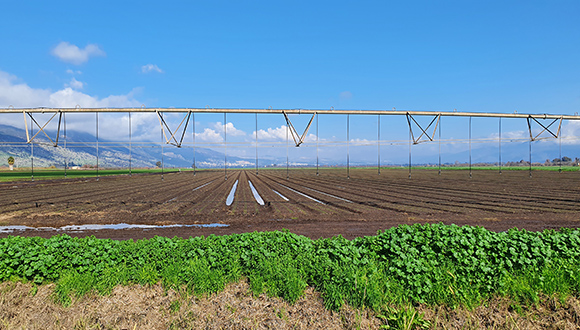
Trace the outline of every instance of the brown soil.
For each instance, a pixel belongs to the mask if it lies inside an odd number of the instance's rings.
[[[76,299],[71,306],[65,308],[53,301],[54,284],[35,287],[29,284],[9,282],[0,284],[0,329],[275,329],[378,329],[384,322],[375,311],[355,309],[345,306],[338,312],[327,311],[319,294],[309,287],[302,298],[292,305],[278,298],[269,297],[265,295],[253,296],[247,283],[243,281],[228,286],[223,292],[209,296],[199,297],[164,289],[158,285],[147,287],[135,285],[126,287],[118,286],[107,296],[92,294]],[[498,298],[472,310],[463,308],[451,309],[444,307],[418,307],[417,311],[431,324],[430,329],[577,329],[580,325],[580,301],[570,298],[563,302],[547,297],[538,305],[516,311],[509,301]]]
[[[214,234],[225,234],[286,229],[292,232],[314,238],[342,235],[349,238],[366,235],[401,224],[422,223],[438,223],[482,226],[495,231],[504,231],[514,227],[535,231],[580,226],[580,172],[535,171],[531,179],[525,170],[499,173],[492,171],[474,171],[471,180],[467,171],[448,170],[439,175],[435,170],[414,170],[410,180],[406,170],[384,169],[379,177],[374,169],[352,169],[348,180],[343,169],[324,169],[318,177],[313,170],[292,169],[288,181],[284,170],[261,170],[258,176],[254,171],[230,170],[226,181],[222,171],[200,171],[195,176],[190,172],[166,174],[163,181],[159,175],[146,175],[103,177],[98,181],[91,179],[4,183],[0,184],[0,225],[25,225],[35,227],[59,227],[72,224],[107,224],[118,223],[162,225],[171,224],[197,224],[220,223],[230,225],[224,228],[176,228],[143,230],[139,229],[66,232],[72,236],[94,235],[101,238],[128,239],[150,238],[156,235],[185,237]],[[0,233],[0,237],[15,235],[48,237],[63,232],[34,230],[9,233]],[[226,207],[225,200],[235,180],[239,181],[233,205]],[[249,188],[249,179],[267,204],[262,206],[256,202]]]

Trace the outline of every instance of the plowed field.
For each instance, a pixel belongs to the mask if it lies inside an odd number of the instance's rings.
[[[178,228],[107,230],[66,233],[75,236],[93,235],[120,239],[152,237],[156,235],[171,236],[189,236],[246,232],[287,228],[293,232],[315,238],[341,234],[347,238],[375,234],[377,230],[405,223],[441,222],[445,223],[480,225],[492,230],[501,231],[514,227],[535,230],[564,227],[580,227],[580,172],[562,172],[535,171],[531,179],[526,171],[512,171],[501,174],[489,170],[475,171],[471,179],[466,171],[448,170],[439,175],[435,170],[414,170],[411,180],[404,169],[384,169],[380,175],[373,169],[351,169],[349,180],[344,169],[323,169],[318,176],[314,170],[291,169],[287,180],[285,170],[261,170],[258,175],[252,170],[230,170],[225,181],[224,171],[200,171],[195,175],[191,172],[165,174],[162,181],[160,175],[144,175],[103,177],[98,181],[93,179],[3,183],[0,187],[0,226],[21,225],[36,227],[60,227],[73,224],[108,224],[121,223],[158,225],[223,223],[229,227],[211,228],[187,227]],[[49,236],[62,232],[28,230],[11,234]],[[226,204],[227,197],[236,181],[237,185],[231,205]],[[258,204],[250,187],[250,181],[265,204]],[[1,238],[11,233],[0,233]]]

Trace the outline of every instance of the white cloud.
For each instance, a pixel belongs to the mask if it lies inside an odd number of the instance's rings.
[[[529,139],[529,132],[521,131],[510,131],[506,132],[503,132],[502,135],[502,139],[511,139],[518,140],[525,139]]]
[[[51,53],[62,61],[76,65],[82,64],[88,61],[89,57],[96,56],[106,56],[105,52],[96,45],[92,44],[87,45],[84,49],[81,49],[77,46],[63,41],[54,48]]]
[[[305,137],[304,142],[316,143],[316,135],[314,134],[309,134]],[[319,142],[323,142],[327,140],[325,139],[319,139]]]
[[[73,89],[76,79],[72,79],[68,87],[53,92],[47,89],[33,88],[22,82],[16,77],[0,70],[0,107],[7,107],[12,106],[16,108],[27,107],[72,108],[78,105],[84,108],[101,107],[140,107],[142,103],[135,99],[135,94],[139,93],[139,89],[135,89],[126,94],[118,95],[111,95],[107,97],[101,98]],[[136,113],[132,115],[133,141],[159,141],[159,125],[156,115],[151,113]],[[128,114],[100,114],[99,119],[100,134],[108,139],[124,141],[128,139]],[[94,134],[94,118],[87,115],[71,115],[67,119],[67,126],[69,130],[81,131]],[[224,125],[220,122],[210,124],[202,132],[196,133],[196,140],[206,142],[223,142]],[[226,124],[228,137],[245,136],[245,132],[236,128],[231,121]],[[21,116],[10,117],[2,117],[4,123],[18,127],[22,126]],[[170,121],[171,127],[175,127],[180,120],[180,114],[174,117],[170,115],[165,119]],[[87,125],[87,120],[92,123]]]
[[[339,96],[340,100],[348,100],[352,99],[353,95],[350,91],[342,91]]]
[[[136,91],[136,89],[125,95],[111,95],[105,98],[100,99],[96,97],[76,91],[69,87],[50,94],[48,101],[48,107],[60,108],[69,107],[74,107],[78,105],[83,108],[110,107],[138,107],[141,103],[134,99],[133,95]]]
[[[569,121],[564,121],[561,128],[561,142],[565,145],[576,145],[580,144],[580,121],[571,120]],[[520,130],[518,131],[512,131],[502,132],[502,141],[507,142],[515,142],[519,141],[522,142],[529,141],[530,138],[529,131]],[[548,144],[557,144],[560,142],[559,138],[554,138],[549,132],[544,132],[539,136],[538,136],[535,143]],[[532,133],[535,138],[543,129],[537,128],[533,128]],[[496,140],[498,139],[499,135],[498,133],[489,134],[489,139]],[[551,127],[551,131],[556,134],[558,127]]]
[[[101,135],[108,140],[117,141],[129,141],[129,116],[126,112],[122,114],[118,113],[111,114],[101,113],[99,116],[99,130]],[[132,113],[131,118],[132,141],[151,141],[160,142],[160,128],[157,117],[154,113]],[[85,131],[89,130],[89,133],[94,134],[94,128],[89,125],[87,130],[87,117],[81,118],[74,122],[74,126],[70,126],[72,130]],[[94,121],[94,114],[88,116],[89,121]]]
[[[222,122],[217,122],[211,125],[214,128],[204,128],[204,132],[196,133],[196,140],[207,142],[224,142],[224,126]],[[247,134],[241,130],[237,129],[231,122],[226,123],[227,135],[230,136],[244,136]]]
[[[77,80],[73,77],[69,83],[64,85],[66,86],[64,87],[70,87],[74,89],[83,89],[85,83],[82,82]]]
[[[372,146],[376,145],[376,141],[371,141],[367,139],[354,138],[356,139],[350,139],[350,144],[354,146]]]
[[[562,139],[562,143],[565,144],[580,144],[580,121],[568,121],[567,123],[562,126],[562,132],[561,130]]]
[[[144,73],[156,72],[160,73],[164,73],[165,72],[156,65],[152,64],[146,64],[148,65],[143,65],[141,68],[141,72]]]
[[[267,130],[263,130],[263,129],[258,130],[258,139],[261,140],[271,141],[274,140],[286,140],[286,132],[287,128],[286,124],[276,128],[267,128]],[[290,140],[291,137],[290,134],[292,133],[288,132],[288,136]],[[255,136],[255,130],[251,135]]]
[[[529,139],[529,132],[527,131],[517,130],[519,131],[506,131],[502,132],[501,136],[502,140],[525,140]],[[499,138],[499,133],[493,133],[489,135],[489,138],[495,140]]]
[[[102,98],[89,95],[73,89],[73,84],[79,85],[83,82],[74,83],[75,79],[71,80],[70,86],[54,92],[48,89],[34,88],[19,80],[16,76],[0,71],[0,107],[4,108],[11,106],[15,108],[40,107],[57,108],[73,108],[77,105],[84,107],[138,107],[142,104],[135,99],[135,94],[139,92],[139,88],[123,95],[112,95]],[[101,134],[109,139],[116,139],[127,140],[128,130],[128,114],[102,114],[99,119]],[[158,125],[153,114],[133,114],[132,119],[135,140],[150,140],[159,136]],[[87,120],[91,121],[95,119],[86,115],[69,115],[67,119],[67,129],[94,134],[94,128],[92,124],[87,125]],[[13,117],[8,115],[2,117],[2,123],[22,128],[22,115]],[[43,118],[39,113],[34,117],[41,121],[46,121],[49,117]],[[53,120],[50,125],[55,125],[56,121]]]
[[[562,144],[573,145],[580,144],[580,120],[566,120],[562,122],[561,131]],[[559,143],[559,138],[554,138],[552,134],[535,124],[532,127],[532,134],[538,143],[547,144],[551,143],[554,144]],[[530,138],[530,134],[528,130],[520,130],[516,131],[510,131],[502,132],[502,141],[528,141]],[[558,130],[558,122],[556,122],[549,128],[552,133],[556,134]],[[498,133],[489,134],[489,138],[496,140],[498,139],[499,135]],[[544,125],[548,125],[544,123]]]
[[[205,128],[203,132],[195,134],[196,138],[196,141],[211,142],[223,142],[224,138],[223,134],[221,134],[210,128]]]
[[[68,74],[74,75],[77,74],[79,75],[82,74],[82,71],[78,70],[67,69],[66,72]]]
[[[237,129],[232,122],[228,122],[226,125],[227,135],[230,136],[243,136],[247,134],[244,131]],[[224,132],[224,125],[220,122],[218,122],[213,125],[216,131],[222,133]]]
[[[258,130],[258,140],[262,142],[265,141],[286,141],[287,135],[286,136],[287,126],[283,125],[275,128],[267,128],[266,130],[262,129]],[[311,133],[305,137],[304,142],[309,143],[315,143],[317,139],[316,135]],[[288,134],[288,140],[293,143],[292,132],[289,129]],[[255,137],[256,132],[254,131],[251,136]],[[320,139],[319,142],[323,142],[327,140],[324,139]]]
[[[17,107],[29,107],[48,106],[48,100],[51,94],[51,92],[47,89],[36,89],[32,88],[25,83],[21,83],[17,77],[6,72],[0,71],[0,107],[6,107],[10,106]]]
[[[229,162],[228,160],[228,166],[243,166],[241,167],[248,166],[252,166],[256,164],[253,162],[248,161],[244,160],[238,160],[234,162]]]
[[[104,98],[100,98],[77,91],[70,87],[78,88],[82,83],[73,78],[69,86],[55,92],[45,89],[32,88],[25,83],[21,83],[17,77],[0,70],[0,107],[6,107],[10,106],[17,107],[52,107],[56,108],[63,107],[74,107],[78,105],[85,108],[92,107],[137,107],[142,104],[134,98],[134,94],[139,91],[136,89],[125,95],[112,95]]]

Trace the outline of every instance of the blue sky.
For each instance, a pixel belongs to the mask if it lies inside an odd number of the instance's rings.
[[[116,1],[78,2],[78,1],[3,2],[0,26],[0,106],[118,106],[181,107],[353,109],[457,110],[464,111],[575,114],[580,108],[580,1],[299,1],[203,1],[134,2]],[[345,117],[320,117],[320,140],[345,140]],[[376,118],[351,118],[351,139],[376,140]],[[406,122],[401,118],[383,118],[382,139],[407,139]],[[231,139],[250,140],[254,130],[254,116],[232,116],[232,125],[242,133]],[[451,120],[443,124],[444,139],[467,138],[465,122]],[[196,129],[203,133],[207,128],[218,134],[223,117],[206,115],[196,120]],[[282,117],[260,116],[260,129],[273,134],[285,124]],[[496,133],[497,122],[475,121],[474,137],[489,137]],[[525,135],[526,123],[522,122],[505,122],[505,131]],[[580,135],[580,125],[565,123],[567,135]],[[102,125],[105,131],[120,119],[110,116],[111,125]],[[142,124],[143,138],[152,126]],[[80,119],[77,128],[90,127]],[[111,128],[109,134],[116,138],[117,129]],[[308,118],[294,118],[303,125]]]

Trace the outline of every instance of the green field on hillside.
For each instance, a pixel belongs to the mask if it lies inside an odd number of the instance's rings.
[[[14,171],[2,170],[0,172],[0,182],[13,181],[31,180],[32,173],[29,167],[28,169],[15,169]],[[65,171],[62,169],[46,169],[42,169],[34,170],[34,179],[38,180],[61,179],[65,178]],[[67,178],[73,178],[96,177],[97,173],[96,169],[84,169],[74,170],[68,169],[66,172]],[[100,176],[125,175],[129,175],[129,169],[99,169],[98,174]],[[162,169],[132,169],[131,174],[156,173],[161,173]],[[166,174],[177,170],[172,168],[163,170]]]

